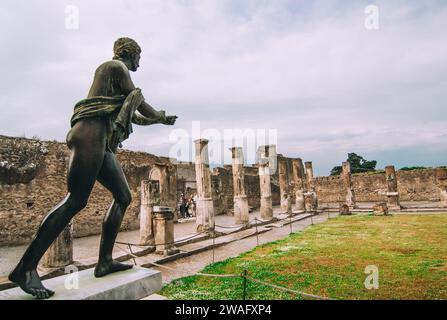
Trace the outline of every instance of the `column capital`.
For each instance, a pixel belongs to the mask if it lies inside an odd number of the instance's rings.
[[[228,149],[232,152],[232,155],[233,163],[238,164],[239,164],[243,165],[244,161],[243,156],[243,148],[241,147],[232,147]]]
[[[205,145],[209,143],[209,140],[207,139],[198,139],[193,142],[196,144]]]

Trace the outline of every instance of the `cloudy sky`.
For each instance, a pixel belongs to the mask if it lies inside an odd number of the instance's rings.
[[[86,97],[96,66],[112,57],[113,42],[120,36],[128,36],[137,40],[143,49],[140,69],[132,75],[135,85],[143,89],[147,102],[180,117],[175,127],[160,126],[136,127],[130,139],[125,142],[125,148],[167,156],[176,142],[171,139],[179,129],[192,136],[192,121],[200,121],[201,136],[206,137],[206,130],[212,129],[223,137],[225,130],[277,130],[278,152],[288,156],[312,160],[316,174],[326,176],[332,167],[341,163],[349,152],[356,152],[371,160],[378,160],[380,168],[391,163],[399,167],[416,165],[433,166],[447,165],[447,45],[445,34],[447,27],[447,4],[444,0],[434,1],[389,0],[385,1],[211,0],[96,1],[2,0],[0,4],[0,56],[3,76],[0,80],[0,135],[37,137],[63,141],[69,128],[69,120],[76,102]],[[365,7],[375,5],[379,10],[379,29],[365,29]],[[73,4],[79,11],[79,25],[73,22]],[[226,160],[231,155],[224,151]]]

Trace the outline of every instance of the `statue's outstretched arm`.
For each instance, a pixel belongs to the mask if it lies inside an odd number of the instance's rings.
[[[166,116],[164,111],[158,111],[156,110],[146,102],[144,100],[143,102],[137,109],[141,114],[142,115],[147,118],[155,118],[166,119]]]
[[[132,122],[137,125],[144,126],[152,125],[155,124],[160,123],[164,123],[166,117],[161,118],[159,117],[153,117],[149,118],[142,115],[137,111],[138,112],[135,112],[132,118]]]
[[[142,123],[148,123],[155,120],[156,118],[157,122],[156,121],[149,124],[159,123],[169,125],[173,125],[178,117],[176,116],[166,116],[165,111],[162,110],[158,111],[156,110],[146,102],[143,102],[137,109],[140,114],[146,119],[142,119],[136,120]],[[121,88],[124,93],[128,94],[134,90],[135,90],[135,86],[132,81],[128,70],[121,69],[118,75]],[[144,125],[149,125],[147,124],[141,124]]]

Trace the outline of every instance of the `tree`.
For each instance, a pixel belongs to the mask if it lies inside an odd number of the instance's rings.
[[[349,152],[347,161],[350,163],[352,173],[358,173],[374,171],[376,170],[377,161],[374,160],[370,161],[365,160],[362,156],[360,156],[355,153],[350,153]],[[342,171],[342,166],[337,166],[332,169],[330,174],[331,176],[340,175]]]

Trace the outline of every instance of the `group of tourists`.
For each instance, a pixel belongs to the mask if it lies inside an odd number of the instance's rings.
[[[188,196],[187,196],[183,193],[182,193],[180,198],[179,207],[179,211],[181,218],[188,218],[196,216],[196,202],[197,196],[196,194]]]

